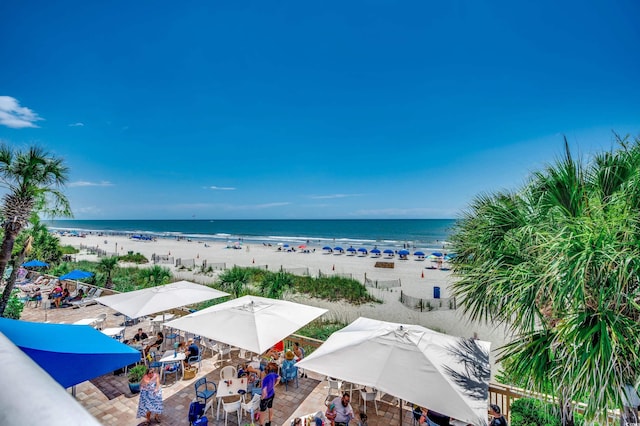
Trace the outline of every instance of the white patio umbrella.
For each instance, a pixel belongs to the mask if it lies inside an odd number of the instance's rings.
[[[95,299],[97,302],[110,307],[119,312],[131,318],[135,318],[160,312],[170,309],[227,296],[229,294],[206,286],[186,281],[179,281],[173,283],[139,290],[100,297]]]
[[[488,389],[491,368],[489,361],[490,342],[460,338],[439,333],[417,325],[403,325],[360,317],[346,327],[334,333],[314,352],[297,363],[297,367],[367,386],[474,425],[487,425]]]
[[[319,308],[287,301],[253,296],[244,296],[205,309],[168,322],[164,325],[199,335],[257,353],[263,353],[275,344],[326,312],[326,309]]]

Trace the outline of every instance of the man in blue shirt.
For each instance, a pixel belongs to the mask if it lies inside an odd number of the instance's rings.
[[[275,385],[279,382],[280,378],[278,374],[278,365],[270,361],[266,368],[267,375],[262,379],[262,395],[260,403],[260,425],[269,426],[271,426],[273,402],[275,395]],[[268,410],[268,421],[265,425],[264,420],[264,412]]]

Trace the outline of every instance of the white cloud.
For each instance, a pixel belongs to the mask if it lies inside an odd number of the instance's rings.
[[[314,199],[336,199],[340,198],[357,197],[364,195],[362,194],[330,194],[326,195],[313,195],[309,196],[309,198]]]
[[[67,186],[72,187],[102,187],[113,186],[112,182],[106,181],[97,182],[81,181],[75,181],[77,182],[72,182]]]
[[[236,188],[234,187],[222,187],[214,186],[210,186],[205,188],[212,190],[222,190],[226,191],[231,190],[236,190]]]
[[[80,122],[77,122],[75,123],[70,124],[67,126],[72,127],[84,127],[84,123]]]
[[[0,96],[0,124],[12,128],[33,128],[38,127],[33,123],[43,119],[30,109],[25,107],[21,107],[17,99],[9,96]]]

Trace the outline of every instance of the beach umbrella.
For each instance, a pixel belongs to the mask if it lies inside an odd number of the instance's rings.
[[[366,253],[364,254],[368,253],[367,249],[363,247],[360,248],[359,247],[357,251],[362,253]]]
[[[416,256],[423,257],[425,256],[425,253],[421,251],[418,251],[414,252],[415,257]]]
[[[360,317],[348,326],[334,333],[315,351],[296,364],[300,368],[373,388],[410,402],[475,425],[487,425],[488,388],[491,372],[489,358],[490,342],[461,338],[439,333],[418,325],[405,325]]]
[[[260,354],[264,352],[305,325],[324,314],[328,310],[278,299],[272,299],[254,296],[244,296],[205,309],[168,322],[164,325],[205,337]]]
[[[375,248],[371,250],[370,253],[375,254],[379,254],[382,252],[379,249]]]
[[[346,249],[347,252],[351,252],[355,253],[356,251],[356,249],[352,247],[350,247]]]
[[[60,280],[79,280],[87,278],[92,277],[94,274],[90,272],[79,270],[74,270],[72,271],[59,277]]]
[[[22,264],[23,267],[48,267],[49,265],[45,262],[38,260],[32,260]]]
[[[404,256],[408,256],[410,254],[409,250],[403,249],[398,252],[399,255]]]
[[[98,303],[108,306],[130,318],[138,318],[142,316],[149,315],[175,308],[227,296],[230,294],[217,290],[207,286],[194,283],[187,281],[179,281],[174,283],[142,289],[130,292],[122,293],[99,297],[95,299]]]
[[[140,352],[121,343],[116,340],[89,326],[66,324],[55,324],[32,322],[0,318],[0,331],[61,385],[66,388],[103,375],[125,366],[132,364],[140,360]]]
[[[307,246],[303,244],[304,245],[299,245],[298,248],[301,249],[305,249]]]
[[[336,251],[338,251],[341,252],[345,250],[341,247],[339,246],[335,246],[333,250]]]
[[[283,247],[286,248],[290,247],[289,244],[284,244]]]
[[[458,254],[452,253],[450,254],[448,254],[444,256],[444,260],[450,260],[454,259],[457,255]]]
[[[332,247],[328,246],[324,246],[322,249],[322,250],[331,251],[333,250]]]
[[[432,252],[431,255],[437,257],[443,257],[443,253],[439,252]]]
[[[385,254],[394,254],[394,251],[390,249],[386,249],[382,252]]]
[[[63,426],[80,425],[97,426],[101,424],[91,415],[87,412],[73,396],[66,391],[44,370],[28,356],[12,343],[7,337],[0,333],[0,375],[6,385],[0,387],[0,424],[7,425],[26,423],[27,419],[37,417],[37,422],[53,426]]]

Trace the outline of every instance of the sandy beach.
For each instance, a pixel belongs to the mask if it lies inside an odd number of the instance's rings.
[[[373,280],[400,280],[402,287],[382,290],[371,288],[370,293],[385,303],[356,306],[340,302],[330,302],[300,295],[289,295],[288,299],[329,309],[324,318],[334,318],[348,323],[361,316],[400,323],[417,324],[445,333],[462,337],[472,337],[476,332],[479,339],[492,342],[494,364],[496,349],[508,341],[504,328],[486,324],[472,323],[465,317],[460,309],[454,310],[445,309],[422,312],[407,307],[399,301],[401,289],[407,295],[420,298],[433,298],[434,287],[440,287],[441,298],[451,297],[449,287],[453,279],[450,271],[425,268],[433,265],[430,260],[418,261],[409,256],[409,260],[390,259],[330,254],[324,253],[321,247],[308,245],[309,253],[304,253],[298,249],[294,252],[288,252],[278,246],[267,246],[259,244],[243,244],[240,249],[228,248],[226,243],[207,242],[170,239],[158,239],[154,241],[140,241],[121,236],[108,236],[88,235],[84,237],[60,236],[61,244],[74,246],[97,247],[110,253],[125,254],[130,251],[143,254],[150,259],[152,255],[169,256],[197,266],[191,270],[178,269],[172,264],[160,264],[171,269],[177,278],[202,283],[210,283],[215,281],[216,274],[206,275],[198,272],[204,260],[209,264],[225,264],[226,269],[236,266],[261,266],[273,271],[283,270],[298,271],[308,269],[310,275],[317,276],[320,272],[324,274],[351,274],[352,278],[364,283],[365,276]],[[375,268],[376,261],[394,262],[394,269]],[[84,250],[76,256],[77,260],[83,259],[96,260],[96,255],[88,255]]]

